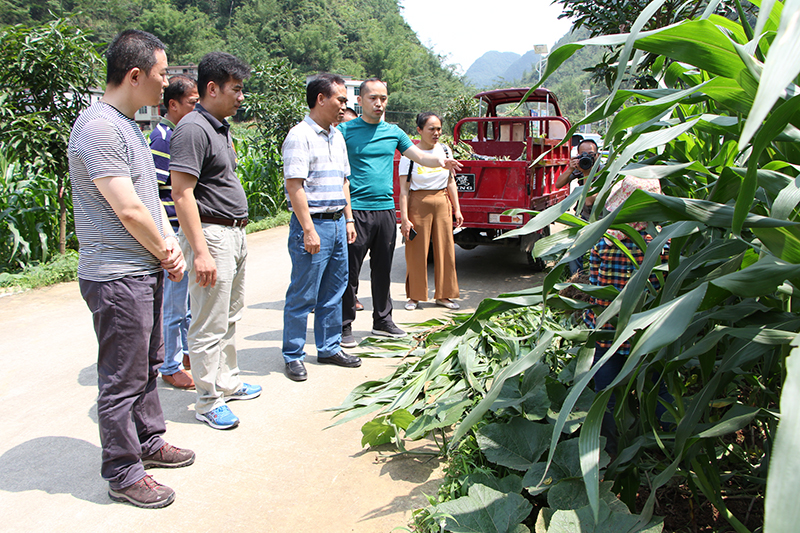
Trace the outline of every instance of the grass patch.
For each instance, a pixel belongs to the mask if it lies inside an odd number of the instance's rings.
[[[246,226],[246,231],[248,234],[273,228],[289,224],[291,213],[287,211],[283,211],[273,216],[264,218],[250,223]]]
[[[20,272],[14,273],[0,272],[0,291],[5,292],[14,292],[18,290],[33,289],[51,285],[62,282],[77,280],[78,252],[73,250],[67,250],[66,255],[58,255],[49,262],[27,267]],[[262,219],[247,225],[246,230],[248,234],[288,224],[291,216],[291,212],[282,212],[274,216]]]
[[[0,286],[4,289],[31,289],[68,281],[77,280],[78,252],[73,250],[68,250],[64,255],[58,255],[51,261],[37,265],[29,266],[17,273],[0,273]]]

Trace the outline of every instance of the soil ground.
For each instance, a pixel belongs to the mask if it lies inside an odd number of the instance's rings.
[[[96,412],[96,341],[89,312],[74,282],[0,298],[0,322],[4,333],[0,341],[0,404],[4,408],[0,430],[0,531],[29,532],[72,531],[107,531],[212,532],[240,530],[266,532],[387,532],[406,527],[413,508],[426,506],[425,494],[435,494],[442,471],[439,461],[399,457],[386,460],[360,446],[362,419],[325,430],[333,421],[325,409],[339,405],[351,389],[364,381],[389,375],[393,360],[367,358],[358,370],[317,365],[311,328],[307,337],[309,381],[298,384],[285,378],[280,351],[283,301],[291,269],[285,242],[289,231],[285,226],[249,236],[245,314],[236,331],[242,379],[264,387],[262,398],[230,405],[242,423],[234,431],[216,431],[194,420],[195,392],[175,390],[159,380],[159,391],[167,424],[166,441],[196,451],[197,460],[190,468],[152,470],[155,479],[177,490],[176,503],[162,510],[145,510],[111,502],[100,474],[100,452]],[[539,284],[542,276],[529,273],[523,254],[513,249],[481,247],[471,251],[456,249],[462,309],[474,309],[483,298]],[[393,269],[394,319],[399,324],[417,322],[448,313],[430,302],[412,313],[403,309],[405,265],[403,247],[398,244]],[[368,260],[361,275],[360,298],[368,310],[359,313],[353,332],[361,339],[371,327]]]

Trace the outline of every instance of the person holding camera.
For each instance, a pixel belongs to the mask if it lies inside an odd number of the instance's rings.
[[[435,282],[435,304],[454,310],[460,307],[453,299],[459,297],[459,289],[456,275],[453,230],[454,214],[456,227],[461,226],[464,219],[460,209],[457,188],[454,177],[454,171],[439,167],[434,168],[417,165],[411,160],[404,156],[399,161],[400,191],[399,203],[401,218],[401,232],[405,240],[405,253],[407,266],[406,285],[407,300],[405,310],[416,309],[419,302],[428,300],[427,261],[429,242],[433,245]],[[431,111],[417,115],[417,130],[421,139],[417,146],[422,152],[438,157],[453,158],[449,148],[438,142],[442,129],[441,119]]]
[[[566,186],[571,182],[577,178],[579,185],[583,185],[590,172],[598,156],[598,146],[595,141],[588,139],[583,139],[578,146],[578,155],[572,158],[566,169],[556,178],[555,187],[560,188]],[[583,220],[588,220],[595,200],[595,195],[591,195],[587,197],[583,207],[579,215]],[[570,273],[575,274],[583,269],[583,260],[580,258],[569,262]],[[602,169],[602,165],[598,168],[598,172]]]

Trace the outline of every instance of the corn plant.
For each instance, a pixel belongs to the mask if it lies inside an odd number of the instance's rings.
[[[56,178],[33,165],[20,162],[10,162],[5,156],[5,152],[0,145],[0,271],[13,272],[35,263],[46,261],[57,250],[59,231],[59,216]]]
[[[500,407],[507,408],[508,387],[517,388],[513,398],[535,392],[536,388],[521,389],[553,345],[575,355],[575,369],[567,386],[549,418],[500,421],[510,427],[495,429],[483,453],[497,461],[512,462],[523,478],[520,484],[478,483],[473,494],[434,507],[449,531],[465,531],[486,516],[496,518],[494,531],[574,531],[577,524],[590,531],[658,531],[653,517],[658,491],[675,482],[687,488],[694,501],[709,501],[736,532],[749,532],[746,516],[730,507],[741,498],[758,508],[768,485],[767,524],[774,518],[775,532],[796,530],[796,476],[785,468],[797,461],[796,434],[782,435],[798,427],[796,409],[798,370],[788,357],[800,324],[795,297],[800,286],[800,227],[798,223],[800,152],[800,88],[795,84],[800,70],[800,2],[764,2],[754,29],[738,4],[739,21],[715,15],[718,2],[712,2],[697,16],[649,31],[641,31],[663,2],[650,3],[625,34],[602,36],[560,47],[550,55],[543,81],[574,52],[586,46],[618,46],[621,55],[611,94],[573,128],[607,118],[612,121],[604,142],[610,151],[607,163],[561,203],[535,215],[517,234],[534,232],[557,221],[569,227],[538,241],[533,255],[556,259],[541,288],[484,302],[472,316],[442,338],[428,367],[403,375],[408,389],[384,391],[382,381],[365,384],[344,405],[349,414],[376,412],[394,425],[395,436],[420,437],[424,428],[455,421],[448,445],[451,450],[467,435],[481,435]],[[588,304],[558,295],[566,263],[587,253],[603,236],[619,244],[608,230],[621,230],[638,244],[645,256],[623,290],[573,283],[575,288],[613,302],[606,309],[598,308],[598,324],[613,323],[614,331],[553,326],[545,317],[553,309],[581,311]],[[507,354],[489,378],[482,366],[460,356],[465,342],[491,327],[492,317],[515,306],[541,305],[543,319],[526,331],[537,343]],[[636,191],[614,212],[603,212],[611,187],[626,175],[661,180],[663,195]],[[596,394],[589,391],[593,376],[624,341],[631,341],[632,351],[613,383]],[[653,89],[619,90],[625,69],[642,65],[643,54],[651,54],[646,74],[658,83]],[[605,457],[601,426],[612,393],[618,399],[612,415],[620,441],[613,457]],[[445,406],[428,390],[466,381],[464,405]],[[521,518],[526,503],[516,498],[521,490],[541,507],[534,520]],[[590,193],[598,195],[588,222],[574,216]],[[594,343],[604,337],[614,341],[606,356],[592,363]],[[648,243],[626,223],[646,221],[652,240]],[[626,515],[619,502],[633,511],[637,494],[645,495],[636,515]],[[663,382],[674,400],[658,395]],[[662,250],[668,245],[668,263],[661,263]],[[669,413],[660,419],[655,412],[660,405]],[[792,386],[780,400],[786,377]],[[436,422],[419,421],[434,414]],[[455,358],[460,365],[442,366]]]
[[[236,140],[235,144],[237,152],[237,173],[247,196],[250,219],[258,219],[275,215],[287,209],[287,202],[284,190],[282,159],[278,150],[274,144],[260,142],[250,138]]]

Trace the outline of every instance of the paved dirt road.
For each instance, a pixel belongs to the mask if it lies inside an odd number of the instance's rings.
[[[0,531],[103,531],[214,532],[235,530],[275,532],[386,532],[406,526],[412,509],[427,504],[423,494],[435,494],[440,474],[439,461],[408,458],[379,459],[377,453],[360,448],[360,426],[366,419],[323,430],[332,420],[322,409],[338,405],[355,385],[390,373],[392,360],[366,359],[360,369],[348,369],[317,365],[311,330],[309,334],[308,382],[296,383],[284,378],[280,350],[283,302],[291,266],[286,249],[287,227],[250,235],[245,312],[236,334],[244,380],[265,387],[261,399],[231,404],[242,424],[232,432],[215,431],[194,420],[194,393],[176,390],[159,382],[169,443],[194,449],[198,459],[190,468],[152,470],[157,480],[177,490],[176,503],[162,510],[143,510],[110,501],[99,473],[100,452],[96,421],[96,343],[89,313],[75,282],[0,298],[0,361],[0,404],[2,408],[0,431]],[[483,297],[528,287],[542,278],[528,273],[524,257],[516,250],[481,247],[471,251],[456,250],[463,309],[474,309]],[[431,304],[411,313],[402,309],[405,271],[403,248],[397,248],[393,272],[396,322],[403,324],[441,315],[446,311]],[[361,298],[368,310],[358,313],[355,335],[365,335],[371,326],[368,260],[362,273]]]

